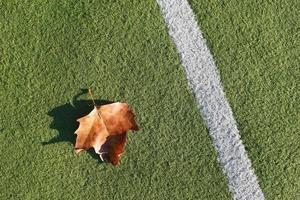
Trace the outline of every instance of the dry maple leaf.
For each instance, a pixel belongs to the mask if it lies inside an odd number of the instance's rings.
[[[126,103],[121,103],[117,102],[101,106],[94,106],[94,109],[87,115],[76,120],[80,123],[78,128],[75,132],[77,135],[75,147],[76,154],[83,150],[94,148],[95,152],[100,155],[100,158],[105,161],[112,163],[114,165],[119,165],[119,156],[123,153],[126,141],[127,135],[126,131],[133,130],[137,131],[139,128],[137,124],[134,119],[134,115],[132,111]]]

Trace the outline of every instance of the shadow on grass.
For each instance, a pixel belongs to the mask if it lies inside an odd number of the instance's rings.
[[[81,89],[81,92],[74,96],[72,102],[54,108],[47,113],[47,114],[53,118],[53,120],[49,127],[52,129],[55,129],[59,131],[59,135],[56,136],[48,141],[42,143],[42,145],[47,145],[62,142],[69,142],[75,145],[76,136],[74,133],[77,128],[78,128],[79,124],[76,120],[81,117],[87,115],[93,108],[93,104],[92,100],[77,100],[82,95],[88,93],[88,89]],[[95,100],[96,105],[103,105],[113,103],[112,101],[104,100]],[[94,152],[93,148],[87,151],[93,158],[98,160],[102,162],[98,155]]]

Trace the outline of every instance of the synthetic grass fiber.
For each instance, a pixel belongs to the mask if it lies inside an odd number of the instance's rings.
[[[299,66],[300,60],[300,21],[299,14],[300,6],[299,1],[294,0],[280,1],[248,1],[244,0],[220,1],[203,1],[189,0],[197,16],[201,28],[208,43],[220,72],[222,82],[228,99],[238,124],[241,136],[266,199],[300,199],[300,122],[300,106],[299,102],[300,96],[299,84],[300,70]]]
[[[227,189],[226,180],[216,161],[216,155],[205,127],[198,111],[193,97],[189,91],[184,73],[174,46],[169,38],[165,24],[155,1],[63,1],[0,1],[0,81],[1,86],[0,99],[0,120],[1,164],[0,199],[164,199],[229,199],[230,195]],[[77,156],[73,149],[75,136],[73,133],[78,125],[75,121],[76,117],[86,114],[93,106],[82,88],[92,87],[96,98],[102,103],[106,101],[125,101],[132,106],[142,130],[137,133],[129,133],[129,139],[120,166],[116,167],[103,163],[91,152],[85,152]]]

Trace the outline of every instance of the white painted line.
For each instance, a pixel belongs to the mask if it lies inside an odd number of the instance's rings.
[[[255,174],[251,167],[251,162],[248,157],[241,140],[233,114],[224,94],[219,75],[212,56],[207,46],[195,19],[193,12],[186,0],[156,0],[160,7],[166,22],[169,29],[169,34],[176,46],[186,73],[189,84],[195,94],[198,107],[209,129],[209,133],[213,140],[214,145],[218,153],[218,159],[228,180],[229,189],[233,194],[233,198],[239,200],[245,199],[262,200],[264,197],[259,185]]]

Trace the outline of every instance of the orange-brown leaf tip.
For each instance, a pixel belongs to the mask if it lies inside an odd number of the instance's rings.
[[[139,126],[135,123],[134,122],[132,129],[130,130],[137,131],[139,130]]]

